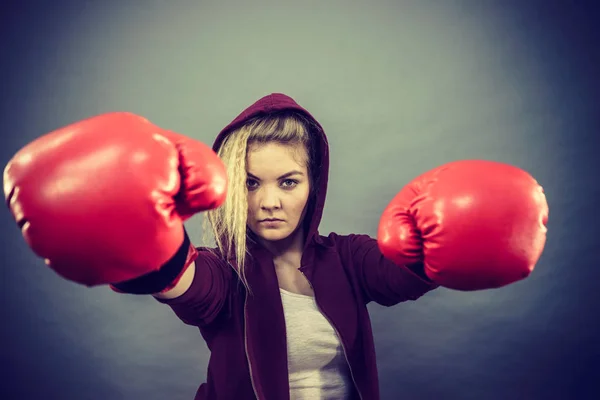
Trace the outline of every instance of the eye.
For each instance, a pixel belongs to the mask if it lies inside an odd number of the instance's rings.
[[[281,186],[286,189],[290,189],[294,187],[298,184],[298,181],[291,179],[287,179],[283,181]]]
[[[246,185],[249,190],[253,190],[257,188],[258,187],[258,183],[256,180],[252,179],[247,179],[246,181]]]

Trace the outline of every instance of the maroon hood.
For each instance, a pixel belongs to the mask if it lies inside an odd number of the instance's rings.
[[[308,224],[307,236],[306,241],[307,245],[314,240],[319,240],[318,227],[321,219],[325,201],[327,188],[329,165],[329,148],[326,136],[322,127],[313,116],[293,99],[285,94],[278,93],[274,93],[261,98],[244,110],[229,124],[218,134],[213,145],[213,150],[217,152],[227,135],[234,130],[240,127],[253,118],[263,116],[282,111],[295,111],[302,114],[311,120],[315,124],[312,128],[313,134],[317,135],[317,161],[316,166],[317,186],[313,192],[315,195],[310,201],[306,216],[306,221]]]

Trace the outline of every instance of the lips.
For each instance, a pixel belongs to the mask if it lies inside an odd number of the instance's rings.
[[[275,222],[282,221],[284,220],[273,218],[267,218],[269,219],[265,219],[258,221],[261,222]]]

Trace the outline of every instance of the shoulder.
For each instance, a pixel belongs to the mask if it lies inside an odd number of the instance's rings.
[[[319,235],[318,238],[318,243],[325,247],[337,247],[341,245],[359,245],[367,243],[372,243],[377,240],[366,234],[358,234],[354,233],[348,234],[341,234],[334,232],[330,232],[327,236]]]
[[[326,236],[320,236],[317,240],[318,244],[323,248],[330,251],[336,252],[346,257],[354,258],[361,253],[379,249],[378,248],[377,240],[366,234],[358,234],[354,233],[348,234],[340,234],[335,232],[331,232]]]
[[[226,259],[221,253],[218,248],[205,247],[199,246],[195,246],[196,250],[198,253],[199,257],[204,258],[213,262],[220,264],[227,265]]]
[[[204,247],[200,247],[196,246],[197,256],[196,261],[196,269],[200,268],[200,269],[213,271],[213,273],[221,274],[225,277],[231,277],[233,271],[233,267],[227,260],[219,250],[218,248]]]

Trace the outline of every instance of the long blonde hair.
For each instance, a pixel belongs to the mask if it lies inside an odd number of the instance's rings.
[[[226,166],[229,183],[227,196],[225,201],[221,207],[207,212],[204,221],[204,229],[205,241],[210,233],[221,255],[229,261],[233,258],[237,266],[236,271],[245,287],[249,289],[245,272],[248,243],[249,239],[247,228],[248,207],[247,198],[247,155],[250,145],[274,142],[293,145],[300,144],[305,146],[308,156],[308,170],[311,177],[315,174],[313,166],[314,161],[313,140],[311,133],[312,122],[304,115],[291,111],[286,111],[253,118],[242,126],[229,133],[219,148],[217,153]],[[311,188],[314,188],[314,179],[311,179]]]

